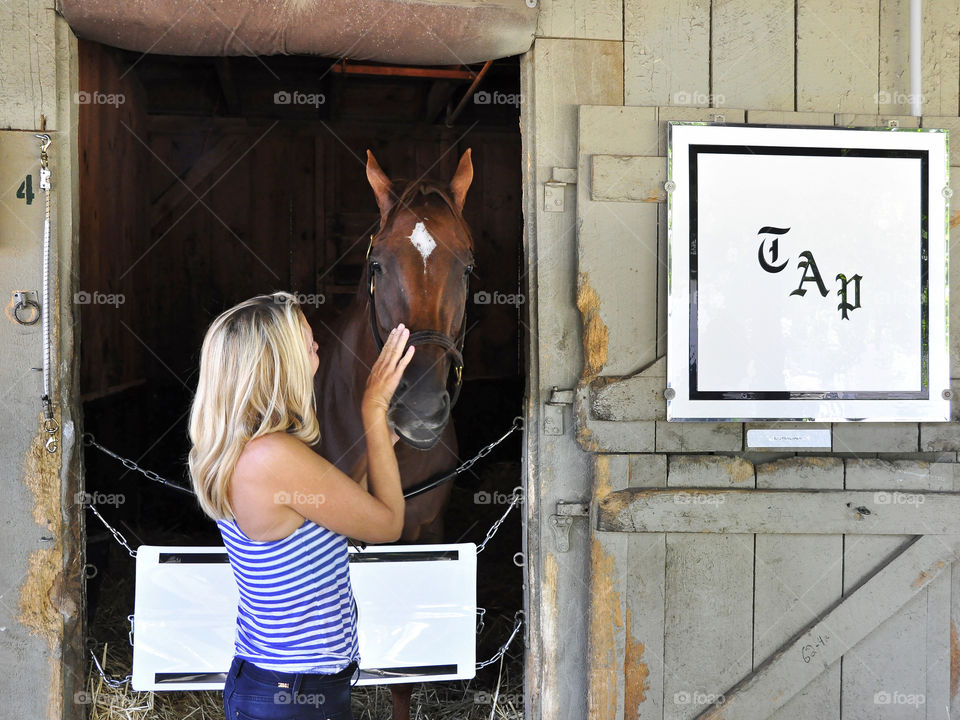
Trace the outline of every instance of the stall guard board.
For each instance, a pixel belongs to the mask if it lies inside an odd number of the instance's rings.
[[[350,549],[350,573],[359,615],[360,685],[473,678],[475,671],[476,590],[476,545],[469,543],[444,545],[368,546],[364,550]],[[233,655],[238,592],[224,547],[176,547],[142,546],[137,551],[136,597],[133,631],[134,647],[132,685],[137,690],[221,690]]]
[[[573,398],[578,443],[596,454],[590,506],[589,717],[599,719],[686,720],[690,718],[860,720],[884,718],[945,718],[952,701],[951,672],[957,673],[956,629],[951,625],[951,571],[960,550],[954,508],[960,500],[955,454],[950,462],[829,455],[839,443],[819,454],[747,454],[745,426],[738,422],[666,422],[666,193],[658,190],[666,179],[667,122],[671,120],[809,124],[842,122],[831,114],[754,113],[728,108],[579,107],[577,195],[579,278],[578,304],[584,322],[584,372]],[[890,425],[912,435],[917,443],[918,424]],[[806,423],[836,435],[837,424]],[[888,428],[867,422],[881,437]],[[757,422],[746,428],[782,426]]]

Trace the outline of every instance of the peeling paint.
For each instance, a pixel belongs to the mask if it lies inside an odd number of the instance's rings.
[[[910,585],[914,588],[921,588],[935,577],[938,573],[946,564],[942,561],[937,561],[932,567],[922,571]]]
[[[649,674],[648,666],[643,660],[645,645],[634,638],[632,632],[632,611],[628,605],[626,612],[625,654],[624,659],[624,720],[639,720],[640,714],[640,705],[647,700],[646,693],[650,688],[648,680]]]
[[[610,478],[610,456],[602,454],[596,457],[595,462],[595,485],[594,494],[596,500],[601,501],[612,492],[612,488]]]
[[[542,665],[542,676],[540,689],[541,714],[545,717],[553,717],[558,715],[557,699],[560,695],[561,679],[557,677],[557,669],[562,666],[557,657],[560,647],[550,644],[560,637],[557,621],[559,614],[558,597],[558,567],[555,555],[549,552],[544,552],[543,581],[541,588],[541,636],[544,647],[545,661]]]
[[[591,720],[615,720],[617,716],[618,693],[619,685],[617,681],[619,663],[616,648],[616,630],[623,627],[620,594],[615,588],[617,576],[614,556],[606,551],[601,540],[594,538],[592,542],[590,615],[588,712]]]
[[[578,285],[577,306],[582,316],[583,328],[584,362],[583,381],[587,381],[598,375],[601,370],[606,363],[609,339],[609,332],[600,315],[601,300],[599,294],[591,287],[588,274],[580,272]]]
[[[750,483],[752,486],[755,476],[754,464],[743,458],[732,456],[706,455],[685,455],[673,459],[669,467],[670,473],[684,478],[695,477],[701,479],[700,485],[711,482],[739,484]],[[681,486],[688,483],[680,482]]]

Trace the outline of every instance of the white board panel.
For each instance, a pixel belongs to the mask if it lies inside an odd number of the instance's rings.
[[[946,132],[909,129],[850,129],[671,123],[669,161],[668,388],[667,420],[949,421],[950,408],[942,393],[949,389],[947,256],[948,172]]]
[[[365,550],[350,549],[350,575],[359,615],[360,685],[473,678],[475,671],[476,603],[476,545],[468,543],[443,545],[367,546]],[[222,690],[233,655],[238,593],[225,548],[140,546],[137,550],[132,684],[135,690]]]

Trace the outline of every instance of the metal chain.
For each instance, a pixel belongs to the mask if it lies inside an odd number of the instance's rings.
[[[517,415],[513,420],[511,427],[498,439],[490,443],[480,450],[475,456],[461,464],[454,472],[458,475],[468,470],[480,459],[487,456],[497,446],[513,433],[523,428],[523,418]]]
[[[523,623],[523,616],[524,614],[522,610],[518,610],[515,614],[514,620],[515,620],[513,629],[508,639],[490,659],[476,663],[475,669],[479,670],[498,661],[504,656],[521,627]]]
[[[98,673],[106,685],[114,689],[117,689],[132,682],[132,675],[128,675],[124,678],[122,680],[110,677],[106,674],[93,650],[91,648],[90,653]]]
[[[194,494],[192,490],[165,479],[153,471],[143,469],[134,461],[120,456],[101,445],[97,443],[92,433],[84,433],[84,444],[87,446],[93,446],[122,463],[127,468],[139,472],[149,479],[182,492],[190,494]]]
[[[485,538],[477,548],[475,553],[479,554],[484,550],[487,543],[491,540],[514,507],[519,503],[522,498],[521,488],[514,489],[510,503],[503,514],[491,527],[488,531]]]
[[[405,499],[409,499],[429,491],[438,486],[454,480],[469,469],[480,459],[489,455],[491,451],[513,433],[523,428],[523,419],[518,416],[513,419],[511,427],[501,437],[485,446],[473,457],[466,461],[456,468],[438,477],[434,476],[412,487],[406,489],[403,494]]]
[[[136,558],[136,551],[131,549],[124,536],[119,531],[112,527],[100,513],[92,503],[86,505],[87,509],[91,510],[94,514],[119,543],[126,549],[131,557]]]

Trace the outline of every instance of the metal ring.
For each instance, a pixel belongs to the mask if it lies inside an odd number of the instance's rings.
[[[39,305],[28,297],[26,301],[18,301],[14,308],[14,318],[22,325],[35,325],[40,319],[42,314]],[[32,307],[36,309],[37,313],[36,317],[31,321],[24,320],[19,316],[20,309],[25,307],[27,308]]]
[[[512,494],[515,496],[519,497],[521,501],[523,497],[523,488],[520,484],[513,489]]]
[[[98,568],[94,565],[89,563],[84,566],[84,574],[86,579],[92,579],[97,576],[98,572]],[[94,570],[91,575],[90,569]]]
[[[59,425],[55,418],[44,419],[43,427],[46,433],[52,434],[56,433],[59,429]]]
[[[516,552],[513,557],[513,563],[518,567],[523,567],[525,563],[525,556],[523,552]],[[517,561],[519,556],[519,562]]]

